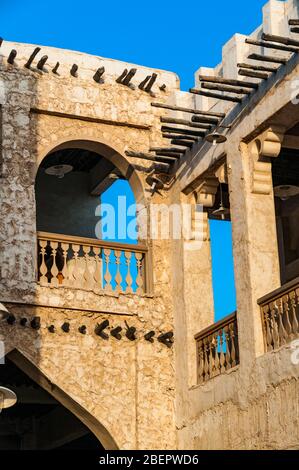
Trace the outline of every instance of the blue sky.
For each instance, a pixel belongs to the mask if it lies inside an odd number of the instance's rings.
[[[182,89],[186,90],[194,85],[194,72],[201,66],[214,66],[220,62],[222,46],[235,32],[248,34],[258,27],[262,20],[262,7],[267,0],[250,0],[250,2],[237,0],[215,0],[211,2],[184,0],[155,0],[144,2],[133,0],[126,2],[122,0],[107,1],[95,0],[86,0],[82,2],[74,0],[25,0],[0,0],[0,36],[7,40],[31,43],[71,49],[152,67],[174,71],[180,76]],[[211,222],[213,266],[213,280],[215,303],[215,319],[220,319],[234,311],[236,307],[232,261],[231,234],[231,224],[227,223]],[[125,186],[119,182],[102,198],[105,202],[113,200],[120,194],[129,194]]]
[[[265,0],[242,1],[238,0],[215,0],[208,2],[197,0],[154,0],[148,1],[132,0],[128,1],[116,0],[112,2],[100,0],[87,0],[83,1],[73,0],[0,0],[0,36],[8,40],[46,45],[71,49],[158,68],[174,71],[180,76],[183,90],[193,86],[195,70],[200,66],[215,66],[221,59],[221,47],[236,32],[248,34],[261,23],[261,8]]]

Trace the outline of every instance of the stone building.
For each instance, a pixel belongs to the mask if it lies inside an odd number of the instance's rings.
[[[201,68],[196,73],[195,89],[181,92],[176,74],[71,51],[2,41],[0,49],[0,215],[1,271],[0,301],[7,309],[0,323],[0,334],[5,348],[6,364],[0,366],[0,384],[15,389],[20,403],[0,416],[0,448],[57,448],[102,446],[107,449],[292,449],[299,448],[298,406],[299,370],[296,338],[299,334],[299,241],[297,232],[299,204],[299,109],[298,105],[299,81],[299,2],[270,0],[263,9],[263,23],[249,38],[237,33],[223,48],[223,62],[213,69]],[[208,218],[232,220],[234,264],[238,311],[215,325]],[[118,177],[128,180],[138,205],[139,239],[136,245],[100,241],[95,235],[99,197]],[[195,226],[198,206],[204,207],[199,221],[201,241],[191,238],[154,238],[143,228],[153,220],[141,216],[153,204],[192,206]]]

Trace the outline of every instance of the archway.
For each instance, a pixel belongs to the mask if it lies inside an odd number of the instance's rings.
[[[1,365],[1,383],[14,390],[18,398],[17,404],[13,407],[2,412],[0,422],[0,450],[23,450],[30,449],[34,450],[69,449],[117,449],[116,443],[105,428],[97,420],[42,374],[40,370],[15,349],[7,355],[5,365]]]
[[[133,292],[141,290],[145,283],[145,249],[134,249],[128,246],[136,243],[136,230],[130,228],[137,227],[136,204],[144,201],[143,187],[139,177],[134,169],[125,158],[112,148],[103,143],[85,140],[74,140],[58,144],[42,159],[36,177],[36,212],[38,239],[38,254],[39,281],[43,284],[86,286],[92,290],[108,286],[108,289]],[[135,220],[128,222],[128,212],[132,218],[131,206],[124,214],[125,231],[121,230],[121,238],[112,237],[117,246],[100,244],[97,240],[102,240],[102,216],[100,202],[100,196],[118,179],[126,179],[135,197]],[[113,211],[113,225],[120,227],[117,223],[120,213],[118,209]],[[107,275],[107,265],[110,271]]]

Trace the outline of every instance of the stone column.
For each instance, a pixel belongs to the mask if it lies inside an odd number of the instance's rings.
[[[239,339],[241,362],[249,361],[264,353],[264,346],[260,310],[256,300],[280,286],[280,275],[274,200],[271,167],[271,158],[277,157],[280,153],[283,136],[283,129],[271,129],[267,130],[252,142],[248,143],[232,143],[227,159],[229,176],[230,198],[233,233],[233,243],[238,312]]]

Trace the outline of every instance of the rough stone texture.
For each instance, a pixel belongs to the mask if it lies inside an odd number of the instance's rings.
[[[279,287],[279,270],[272,187],[268,194],[256,194],[252,191],[253,165],[256,158],[251,145],[265,130],[276,124],[282,128],[282,135],[299,121],[298,111],[290,101],[294,93],[292,82],[298,78],[299,60],[296,55],[271,78],[263,83],[247,104],[236,108],[181,92],[175,74],[140,67],[133,81],[136,86],[148,73],[157,72],[156,97],[115,83],[115,78],[132,65],[77,53],[45,48],[51,67],[61,61],[60,76],[48,74],[22,68],[34,47],[29,45],[4,43],[1,50],[6,58],[13,47],[18,50],[17,68],[9,66],[1,58],[0,73],[0,123],[2,174],[0,188],[1,212],[0,216],[1,272],[0,298],[16,316],[41,316],[42,327],[40,331],[2,324],[0,332],[5,339],[7,352],[16,349],[34,364],[55,388],[61,389],[95,419],[101,434],[108,439],[106,446],[128,449],[269,449],[298,448],[298,366],[292,365],[290,345],[272,353],[264,354],[262,331],[257,299]],[[67,288],[41,287],[36,280],[35,174],[43,158],[55,148],[66,148],[73,144],[96,151],[112,161],[129,180],[137,201],[148,205],[150,201],[170,205],[188,201],[208,170],[225,155],[228,163],[231,204],[238,313],[240,364],[237,368],[201,386],[196,385],[195,343],[193,336],[213,322],[210,249],[208,238],[197,252],[188,251],[183,240],[167,241],[146,240],[152,260],[153,290],[145,295],[118,295]],[[160,115],[191,118],[184,113],[174,113],[151,107],[153,99],[182,106],[229,111],[224,124],[233,124],[227,132],[227,142],[214,148],[198,143],[186,156],[169,191],[150,197],[145,187],[145,169],[149,170],[151,163],[126,157],[125,150],[148,152],[150,147],[166,145],[160,133]],[[290,0],[282,5],[273,0],[264,8],[264,27],[271,33],[285,35],[286,22],[281,13],[296,18],[296,1]],[[137,343],[126,339],[105,341],[94,336],[94,325],[107,317],[112,325],[124,325],[125,320],[139,330]],[[236,78],[236,61],[242,61],[243,39],[239,34],[225,46],[222,64],[203,73],[213,75],[231,71],[230,78]],[[175,330],[175,348],[169,349],[156,341],[152,344],[145,342],[142,335],[153,328],[157,333]],[[103,64],[107,68],[103,84],[97,84],[91,79],[95,70]],[[299,148],[298,136],[284,136],[283,144]],[[79,77],[71,77],[69,71],[73,62],[79,65]],[[71,333],[65,334],[59,328],[65,321],[71,322]],[[85,323],[89,331],[86,336],[80,335],[77,328]],[[56,324],[57,333],[51,335],[46,328],[51,324]],[[158,89],[164,82],[167,86],[166,93]]]

